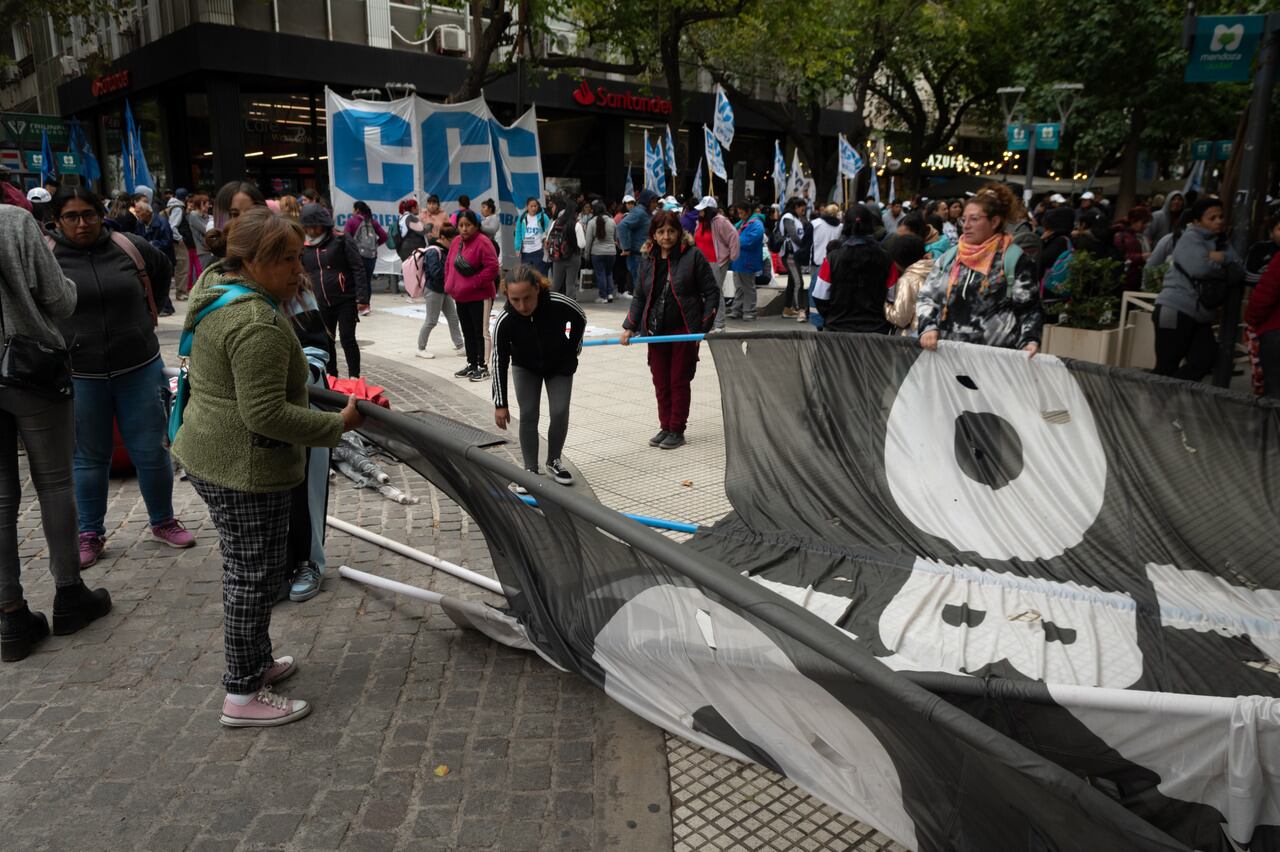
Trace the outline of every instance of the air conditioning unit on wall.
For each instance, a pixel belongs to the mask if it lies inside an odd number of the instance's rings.
[[[81,66],[80,62],[76,57],[68,55],[61,55],[59,59],[60,70],[64,78],[72,78],[82,75]]]
[[[546,55],[551,56],[572,56],[574,49],[573,37],[566,33],[551,33],[546,36]]]
[[[467,50],[467,34],[461,27],[452,25],[444,25],[439,28],[435,35],[436,51],[443,54],[465,54]]]

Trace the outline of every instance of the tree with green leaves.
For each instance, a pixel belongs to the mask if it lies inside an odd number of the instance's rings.
[[[1121,176],[1116,211],[1121,214],[1132,205],[1136,192],[1140,154],[1171,161],[1191,138],[1233,138],[1248,96],[1245,84],[1186,84],[1183,80],[1187,56],[1180,43],[1186,4],[1180,0],[1130,0],[1124,4],[1094,0],[1083,3],[1047,6],[1041,11],[1035,50],[1020,63],[1019,81],[1028,88],[1031,108],[1045,110],[1048,84],[1059,80],[1084,84],[1065,131],[1061,159],[1079,161],[1091,175],[1117,167]],[[1237,11],[1237,3],[1201,1],[1197,10],[1201,14]],[[1121,46],[1123,50],[1101,50],[1102,43]]]

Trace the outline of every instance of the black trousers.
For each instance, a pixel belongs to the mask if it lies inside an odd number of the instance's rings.
[[[1153,372],[1158,375],[1170,376],[1195,381],[1201,380],[1214,369],[1218,348],[1211,323],[1199,323],[1191,316],[1158,304],[1154,312],[1156,363]]]
[[[331,339],[335,337],[340,339],[347,364],[349,377],[354,378],[361,376],[360,353],[356,336],[356,325],[358,321],[357,306],[353,299],[334,304],[326,303],[319,306],[320,315],[331,340],[329,346],[328,375],[338,377],[336,350]]]
[[[465,349],[468,365],[474,368],[485,367],[485,351],[484,328],[487,321],[485,310],[486,300],[471,302],[457,302],[456,306],[459,320],[463,333]]]

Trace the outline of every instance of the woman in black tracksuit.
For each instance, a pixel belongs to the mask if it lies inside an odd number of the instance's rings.
[[[358,320],[358,305],[368,305],[370,298],[370,286],[364,263],[353,240],[334,231],[331,213],[319,204],[308,204],[302,208],[301,223],[307,235],[302,254],[302,263],[310,279],[322,319],[330,337],[327,371],[331,376],[338,376],[336,351],[332,339],[335,335],[340,337],[350,378],[361,376],[360,353],[355,331]]]
[[[504,284],[507,302],[494,327],[491,371],[496,425],[505,430],[510,419],[507,391],[507,367],[511,363],[517,401],[520,409],[520,443],[525,469],[539,473],[539,406],[544,384],[550,407],[550,420],[547,435],[547,469],[559,484],[572,485],[573,477],[560,460],[567,433],[571,391],[586,324],[586,315],[574,299],[551,291],[548,279],[531,266],[521,265]]]

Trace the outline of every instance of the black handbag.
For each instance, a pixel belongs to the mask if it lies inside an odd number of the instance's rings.
[[[3,351],[0,355],[0,385],[19,389],[57,400],[70,400],[73,395],[71,360],[68,352],[28,336],[19,334],[9,335],[5,334],[4,338]],[[4,334],[3,324],[3,306],[0,304],[0,334]]]

